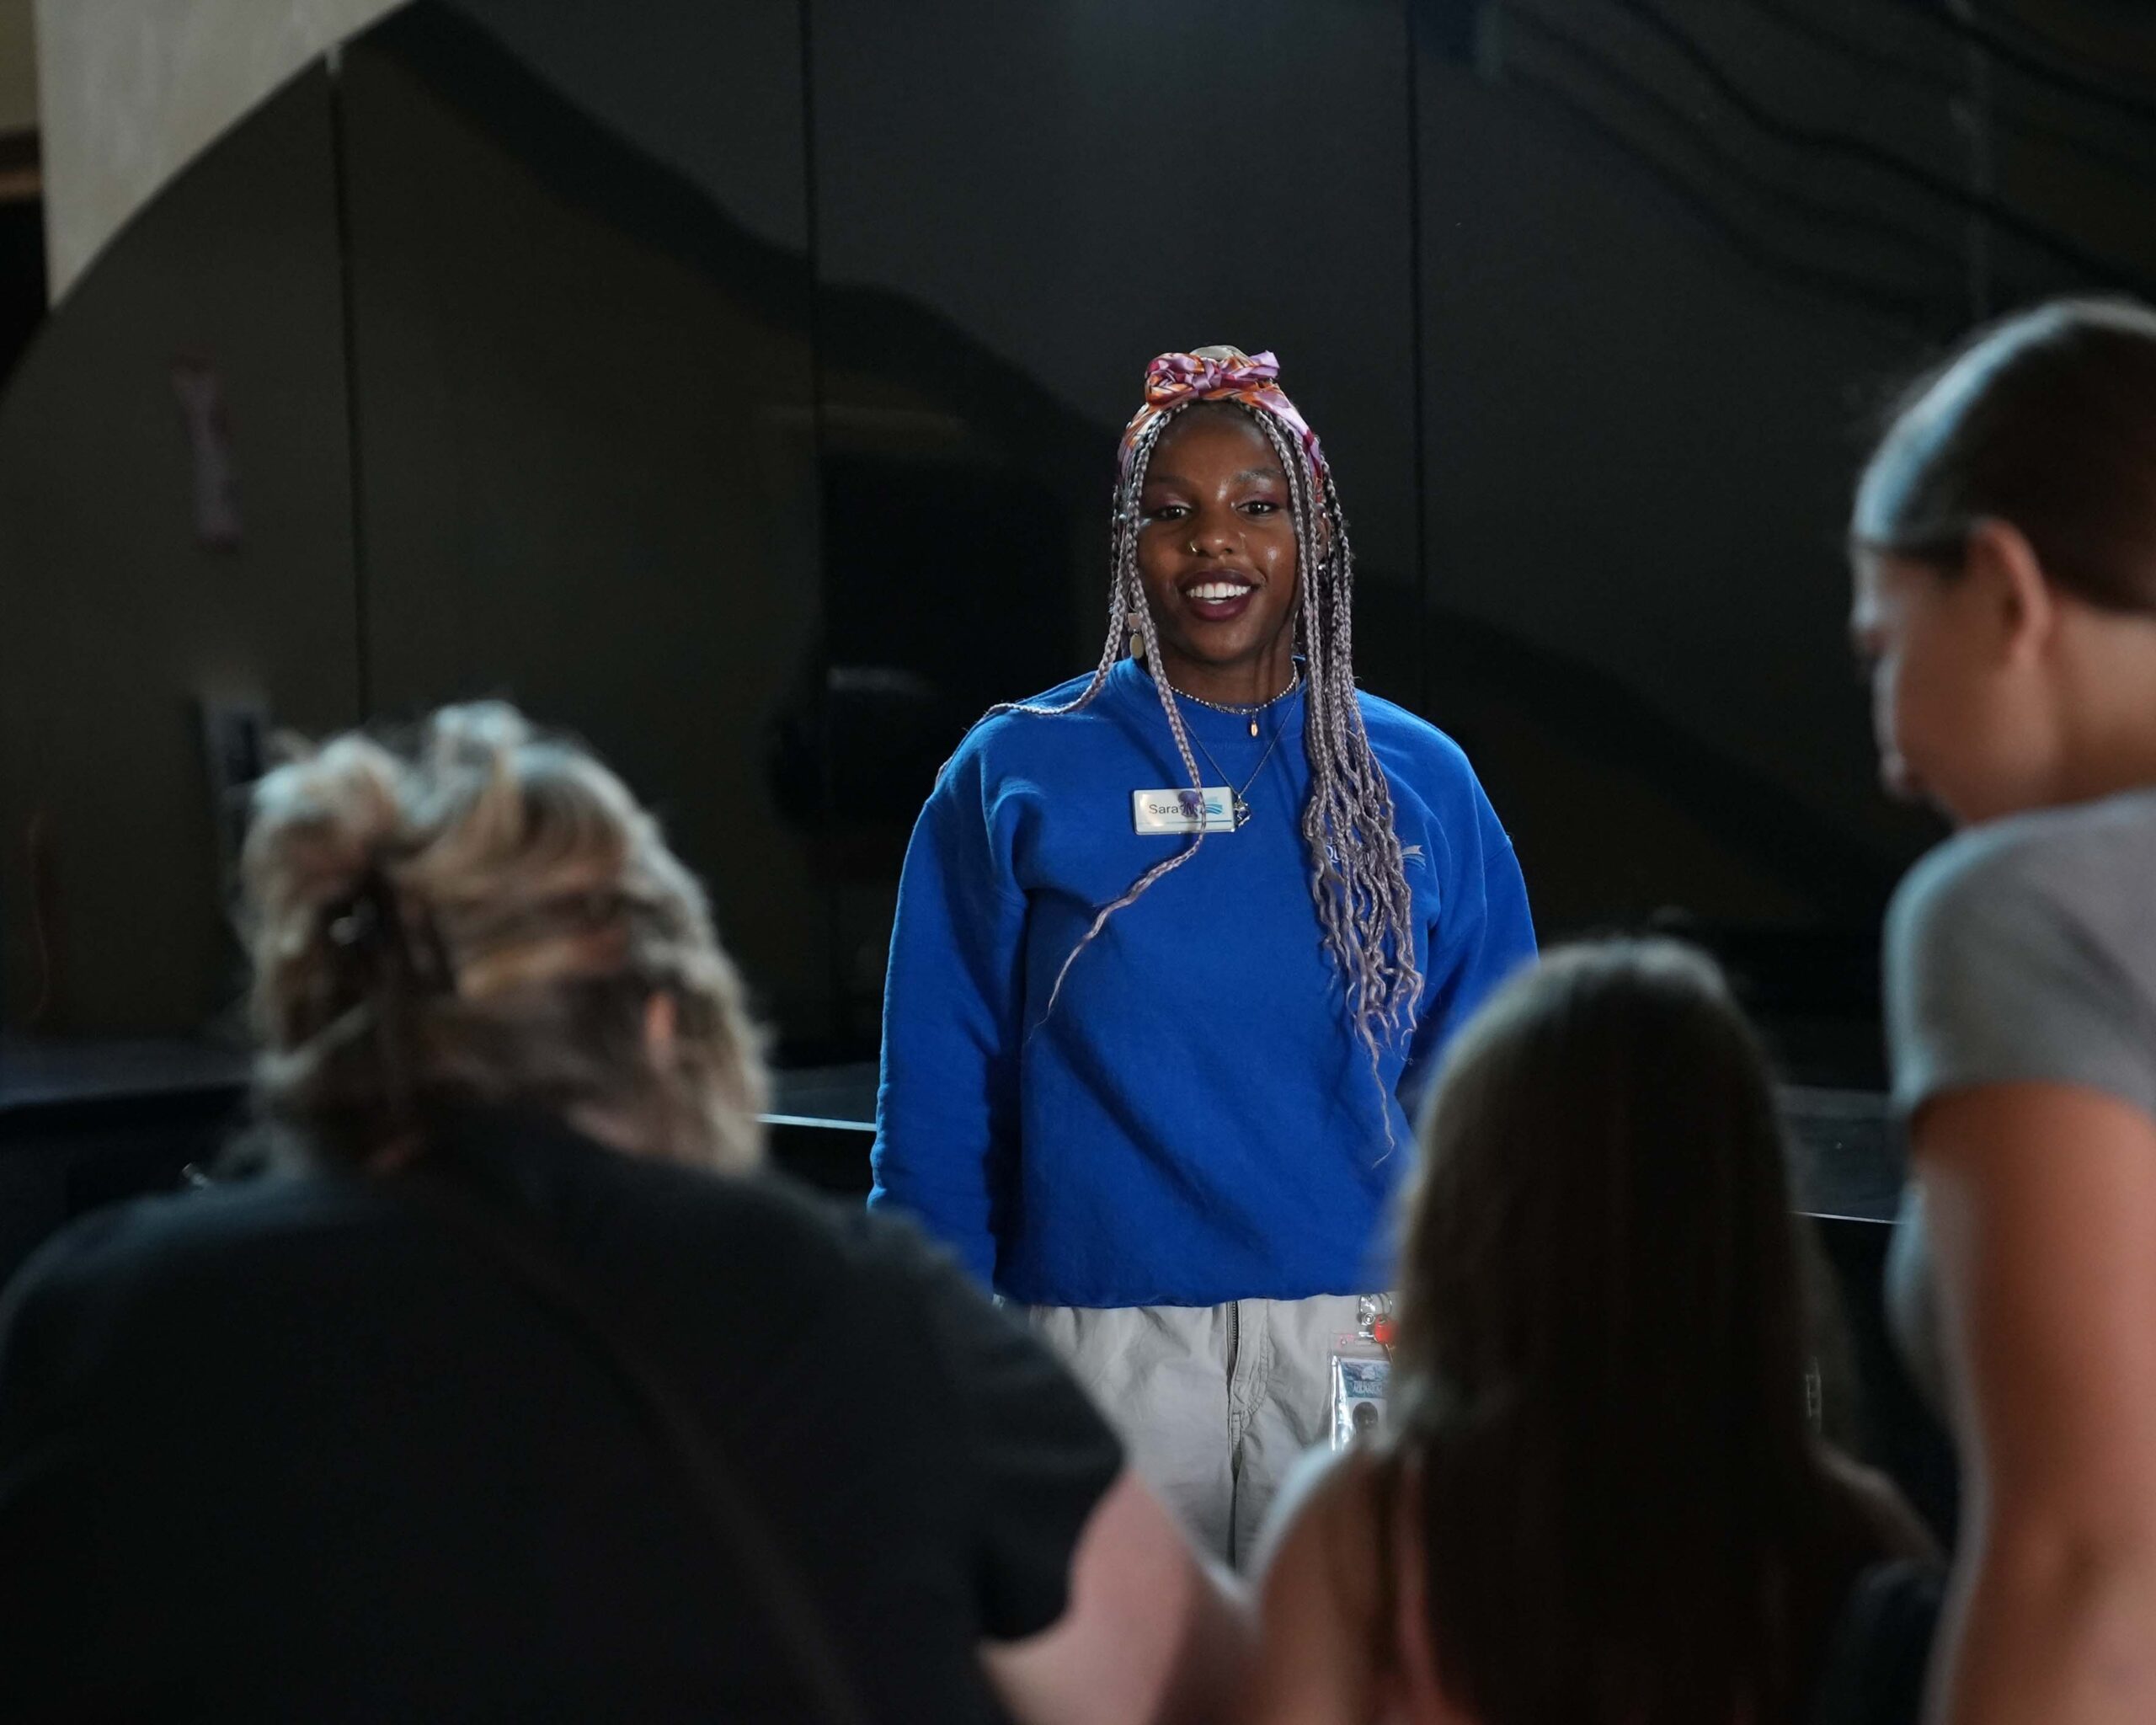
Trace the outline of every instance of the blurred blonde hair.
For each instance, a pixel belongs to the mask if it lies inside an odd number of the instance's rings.
[[[488,702],[441,708],[403,749],[352,732],[270,773],[258,787],[243,866],[260,1055],[255,1087],[264,1112],[318,1154],[359,1161],[414,1133],[433,1106],[457,1102],[536,1105],[574,1121],[600,1120],[643,1152],[731,1170],[758,1162],[767,1079],[736,970],[718,943],[703,893],[620,779],[578,744],[536,733],[512,707]],[[664,995],[674,1007],[672,1049],[655,1061],[645,1028],[653,997]]]

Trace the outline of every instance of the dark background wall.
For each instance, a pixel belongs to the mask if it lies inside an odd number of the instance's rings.
[[[2137,8],[2088,0],[2033,8],[1898,0],[1154,0],[1047,7],[940,0],[898,13],[862,0],[419,0],[290,85],[176,180],[47,319],[0,404],[0,1023],[66,1033],[189,1033],[219,1023],[235,987],[204,709],[311,731],[494,692],[587,735],[661,807],[797,1061],[871,1052],[897,862],[935,767],[981,708],[1070,676],[1097,650],[1113,441],[1153,352],[1216,340],[1273,349],[1338,467],[1360,556],[1363,674],[1465,742],[1518,841],[1546,936],[1654,917],[1694,928],[1738,964],[1800,1076],[1860,1086],[1876,1076],[1873,932],[1886,890],[1934,829],[1875,790],[1863,698],[1846,672],[1838,529],[1867,415],[1884,387],[1972,320],[2050,291],[2156,283],[2156,49]],[[180,393],[210,387],[218,408],[191,435]]]

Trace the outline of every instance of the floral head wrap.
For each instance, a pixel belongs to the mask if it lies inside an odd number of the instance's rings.
[[[1279,369],[1276,355],[1268,350],[1251,356],[1231,346],[1207,346],[1188,353],[1171,352],[1158,355],[1147,368],[1144,404],[1127,425],[1120,445],[1120,471],[1127,478],[1139,436],[1150,422],[1188,403],[1226,399],[1267,412],[1281,421],[1303,446],[1321,486],[1329,489],[1331,477],[1316,435],[1277,382]]]

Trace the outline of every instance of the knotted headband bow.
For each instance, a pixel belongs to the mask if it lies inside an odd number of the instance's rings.
[[[1198,401],[1230,400],[1273,414],[1293,433],[1304,446],[1321,488],[1329,486],[1329,471],[1315,434],[1277,382],[1279,369],[1276,355],[1269,350],[1251,356],[1229,346],[1207,346],[1187,353],[1170,352],[1157,356],[1148,367],[1145,384],[1145,402],[1125,429],[1120,448],[1120,469],[1127,478],[1139,435],[1150,422],[1184,405]]]

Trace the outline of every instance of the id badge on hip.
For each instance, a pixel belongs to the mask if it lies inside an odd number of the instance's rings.
[[[1337,1338],[1331,1363],[1332,1450],[1347,1448],[1361,1433],[1375,1431],[1382,1423],[1389,1389],[1392,1329],[1391,1301],[1390,1295],[1368,1295],[1359,1298],[1357,1333]]]

